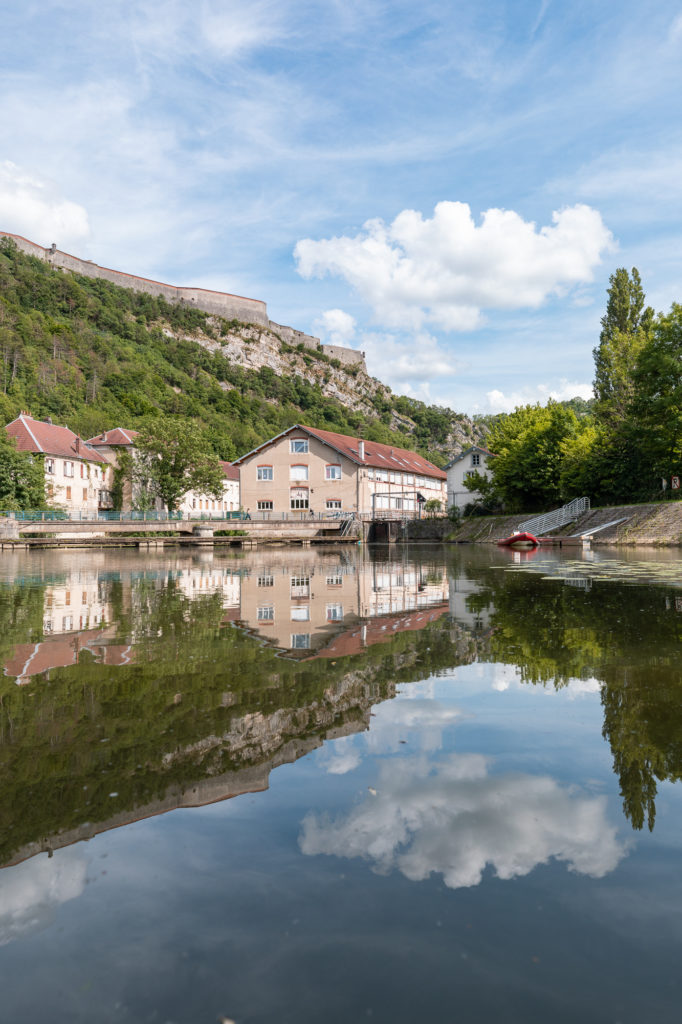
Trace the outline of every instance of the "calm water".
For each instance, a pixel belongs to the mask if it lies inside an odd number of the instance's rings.
[[[241,557],[229,552],[160,554],[45,552],[2,556],[0,581],[0,1021],[197,1023],[227,1017],[240,1024],[330,1022],[606,1022],[677,1022],[680,1017],[682,790],[682,563],[675,552],[577,558],[437,547],[404,552],[275,550]]]

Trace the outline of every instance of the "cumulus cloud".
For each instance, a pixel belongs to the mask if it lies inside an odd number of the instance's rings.
[[[53,239],[68,244],[86,239],[90,232],[87,213],[84,207],[63,197],[52,182],[22,169],[10,161],[1,161],[0,166],[0,224],[4,230],[23,235],[42,244],[50,244]]]
[[[558,385],[552,386],[542,384],[509,393],[496,389],[486,392],[487,406],[486,411],[495,413],[504,412],[511,412],[518,407],[539,402],[544,404],[550,399],[557,401],[562,401],[577,397],[587,400],[593,397],[592,384],[569,381],[565,379],[561,379]]]
[[[323,312],[321,316],[313,322],[313,329],[323,341],[336,345],[355,347],[352,344],[355,336],[356,322],[352,316],[341,309],[335,308]]]
[[[311,813],[303,820],[299,843],[302,853],[366,858],[383,874],[396,868],[411,880],[422,880],[437,872],[451,889],[478,885],[487,866],[491,866],[501,880],[522,876],[553,858],[566,863],[570,870],[598,878],[613,870],[627,851],[627,845],[617,839],[615,828],[606,819],[606,798],[585,796],[560,786],[551,777],[522,774],[491,776],[487,759],[480,755],[452,755],[433,765],[423,758],[392,758],[382,766],[375,793],[336,821]]]
[[[457,707],[428,696],[416,696],[412,699],[386,702],[375,709],[372,728],[365,738],[368,750],[375,754],[398,751],[400,744],[411,732],[418,741],[421,750],[437,751],[442,745],[442,734],[444,729],[461,721],[464,714]]]
[[[344,277],[385,325],[420,329],[426,322],[447,330],[471,330],[481,323],[483,309],[537,308],[550,296],[591,280],[603,253],[613,247],[613,238],[597,210],[581,204],[553,212],[551,225],[539,228],[513,211],[492,208],[484,212],[477,226],[467,203],[445,201],[436,205],[432,218],[424,218],[419,211],[404,210],[388,225],[380,219],[366,221],[360,234],[319,240],[308,238],[298,241],[294,253],[298,271],[305,279],[327,275]]]
[[[52,858],[42,854],[0,872],[0,946],[5,944],[20,936],[43,929],[50,924],[59,905],[80,896],[85,886],[87,861],[77,847],[57,852]]]

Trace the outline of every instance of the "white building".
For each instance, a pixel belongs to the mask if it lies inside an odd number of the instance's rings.
[[[460,509],[470,503],[481,499],[482,495],[477,491],[468,490],[464,481],[472,474],[477,472],[490,479],[491,474],[488,468],[488,461],[496,456],[488,450],[479,446],[472,446],[451,460],[445,467],[447,474],[447,505],[449,509],[454,506]]]

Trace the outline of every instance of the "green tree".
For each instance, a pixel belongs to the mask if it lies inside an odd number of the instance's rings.
[[[217,456],[208,451],[203,434],[196,425],[168,417],[157,417],[141,430],[136,443],[139,454],[139,463],[152,491],[171,512],[175,511],[186,493],[192,490],[217,498],[221,497],[223,492],[224,475]]]
[[[493,422],[486,445],[498,456],[487,464],[492,476],[488,482],[481,474],[472,474],[465,483],[470,490],[479,490],[488,504],[503,506],[508,511],[531,511],[548,508],[562,501],[561,474],[563,456],[562,445],[568,438],[575,437],[582,428],[574,412],[560,403],[550,401],[545,408],[538,405],[517,408],[513,413],[501,415]]]
[[[6,434],[4,430],[0,430],[0,509],[10,511],[45,509],[45,494],[43,460],[17,450],[15,440]]]
[[[638,269],[633,267],[631,276],[625,268],[619,268],[611,275],[606,312],[601,321],[602,326],[599,344],[594,350],[595,374],[594,386],[597,418],[607,423],[616,424],[625,418],[634,390],[633,375],[639,355],[648,339],[655,313],[651,307],[644,307],[645,297]]]
[[[669,314],[657,317],[652,329],[650,339],[642,351],[634,375],[636,393],[631,405],[630,430],[636,437],[636,442],[646,468],[646,479],[641,482],[655,491],[660,487],[660,478],[679,474],[682,467],[682,305],[674,303]]]

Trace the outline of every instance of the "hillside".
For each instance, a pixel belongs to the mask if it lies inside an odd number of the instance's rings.
[[[442,466],[448,457],[481,438],[486,430],[463,415],[397,395],[359,366],[347,366],[319,351],[290,344],[272,328],[225,319],[99,280],[57,270],[18,250],[11,240],[1,239],[0,250],[0,416],[5,424],[23,409],[40,418],[49,416],[87,437],[118,424],[134,428],[160,413],[198,420],[206,430],[207,441],[221,458],[234,458],[297,421],[417,450]]]

